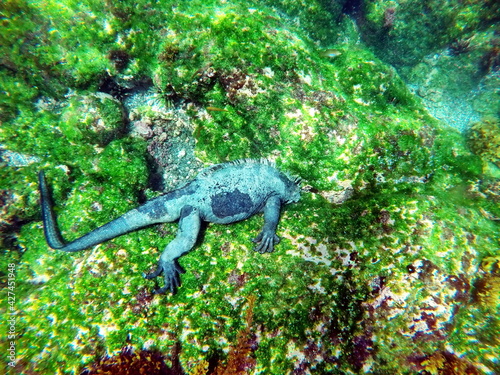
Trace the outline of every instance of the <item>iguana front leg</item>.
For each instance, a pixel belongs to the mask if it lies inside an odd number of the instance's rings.
[[[165,286],[153,292],[158,294],[165,293],[168,289],[174,294],[180,285],[180,273],[185,273],[176,260],[181,256],[192,249],[195,244],[200,228],[201,221],[198,209],[191,206],[186,206],[182,208],[179,223],[179,228],[175,239],[167,245],[161,256],[156,270],[149,274],[142,274],[147,279],[152,279],[158,276],[163,272],[165,281]]]
[[[276,234],[276,230],[280,215],[281,201],[279,197],[275,196],[270,196],[272,197],[268,198],[264,207],[264,225],[262,230],[256,238],[251,241],[259,244],[255,246],[254,250],[260,253],[272,252],[274,249],[274,245],[280,243],[280,238]]]

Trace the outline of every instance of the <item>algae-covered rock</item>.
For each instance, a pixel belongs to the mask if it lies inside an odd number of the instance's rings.
[[[15,363],[6,370],[22,373],[80,374],[85,367],[87,374],[105,363],[122,366],[124,361],[143,361],[150,353],[161,368],[181,368],[186,374],[241,373],[287,374],[358,373],[443,373],[454,367],[474,374],[500,372],[495,356],[500,346],[495,334],[500,324],[497,311],[499,227],[497,219],[498,177],[483,174],[482,160],[467,149],[463,135],[431,118],[394,70],[369,51],[350,30],[351,37],[330,46],[335,53],[324,53],[301,28],[289,23],[290,17],[259,3],[206,1],[149,3],[140,1],[113,4],[71,3],[58,12],[59,2],[29,5],[26,18],[36,15],[57,28],[41,28],[36,36],[52,61],[61,61],[61,76],[70,77],[67,94],[37,87],[45,105],[35,105],[24,91],[30,80],[14,71],[0,72],[15,77],[24,84],[8,86],[10,114],[2,128],[5,150],[39,158],[27,166],[6,166],[1,173],[2,188],[17,197],[8,206],[17,223],[2,251],[2,272],[15,264]],[[254,253],[251,241],[263,223],[260,215],[229,226],[208,224],[195,249],[179,260],[185,272],[177,295],[152,295],[154,284],[140,275],[154,267],[163,248],[176,236],[176,222],[136,231],[74,255],[50,249],[45,242],[37,206],[36,171],[44,168],[52,189],[63,236],[73,240],[158,194],[151,190],[150,172],[174,170],[176,178],[164,181],[167,186],[183,181],[181,173],[190,174],[196,167],[246,157],[270,157],[282,169],[303,177],[301,202],[285,207],[277,230],[282,240],[271,255]],[[17,35],[27,35],[24,19],[10,16],[8,27],[19,26]],[[2,363],[9,363],[7,351],[1,351]],[[28,102],[18,108],[19,97]],[[9,274],[1,275],[5,286]],[[63,82],[54,77],[56,88]]]
[[[341,32],[341,27],[338,22],[342,15],[343,8],[348,1],[346,0],[336,0],[332,1],[324,0],[280,0],[278,1],[264,1],[265,4],[277,8],[284,20],[299,26],[313,39],[323,45],[330,45],[337,37],[339,32]]]
[[[100,93],[92,95],[75,97],[70,98],[69,102],[62,111],[61,131],[64,137],[71,143],[85,142],[102,146],[119,137],[125,131],[124,116],[122,106],[119,101],[108,94]]]
[[[442,49],[433,51],[413,67],[403,67],[405,78],[415,92],[422,100],[424,104],[431,114],[445,123],[462,131],[468,130],[470,126],[486,116],[496,116],[500,110],[500,98],[497,93],[497,89],[500,83],[500,79],[497,73],[498,62],[495,62],[500,54],[499,42],[496,30],[498,26],[493,25],[485,30],[475,30],[471,35],[456,40]]]
[[[500,166],[500,121],[496,118],[493,117],[489,118],[485,118],[480,122],[473,124],[468,134],[468,140],[471,150],[476,154],[482,157],[485,161],[494,163]]]
[[[470,37],[473,32],[498,22],[499,6],[497,1],[469,1],[465,2],[457,0],[444,2],[431,0],[427,1],[412,0],[408,1],[395,1],[370,0],[363,3],[362,10],[359,15],[359,25],[364,38],[368,43],[376,46],[378,56],[388,62],[398,67],[412,66],[419,62],[426,55],[438,51],[447,45],[464,38]]]

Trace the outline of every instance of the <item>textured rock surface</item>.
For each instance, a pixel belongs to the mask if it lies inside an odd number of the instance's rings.
[[[17,373],[77,373],[103,355],[112,356],[128,345],[140,353],[149,350],[177,358],[186,373],[208,374],[218,365],[241,363],[247,373],[285,374],[368,372],[390,374],[426,372],[440,374],[453,367],[472,373],[500,373],[495,356],[498,352],[499,228],[499,184],[496,170],[467,149],[463,136],[432,118],[393,70],[360,43],[358,34],[347,19],[339,28],[334,53],[325,53],[294,20],[302,18],[280,2],[286,12],[249,4],[197,1],[169,3],[124,2],[119,6],[90,2],[61,4],[48,1],[42,5],[7,3],[1,75],[7,95],[1,96],[3,149],[38,159],[24,166],[2,165],[2,242],[1,272],[16,263]],[[249,238],[258,234],[261,216],[229,226],[209,225],[198,247],[180,261],[191,272],[183,276],[183,286],[176,296],[151,296],[152,283],[140,276],[154,265],[160,251],[175,236],[176,224],[162,225],[129,234],[82,253],[64,254],[47,248],[38,214],[36,172],[43,167],[52,183],[60,226],[66,238],[75,238],[157,194],[150,186],[179,184],[201,165],[246,157],[268,157],[304,180],[306,192],[300,202],[284,211],[278,230],[284,237],[273,254],[254,254]],[[171,172],[176,178],[156,180],[150,176]],[[107,128],[120,129],[109,138],[99,135]],[[25,59],[6,51],[23,50]]]

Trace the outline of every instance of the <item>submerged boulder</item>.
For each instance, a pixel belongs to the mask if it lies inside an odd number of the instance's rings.
[[[57,29],[41,29],[36,36],[54,61],[62,60],[61,77],[70,77],[67,89],[83,95],[104,90],[107,113],[121,130],[102,141],[90,126],[88,136],[61,137],[69,131],[66,111],[25,105],[18,113],[11,111],[5,125],[5,146],[10,150],[37,156],[41,160],[26,167],[5,166],[3,181],[24,172],[27,181],[23,189],[13,184],[13,191],[26,196],[37,196],[35,169],[45,167],[52,183],[64,237],[75,238],[157,195],[148,178],[159,170],[185,171],[185,178],[199,166],[243,158],[269,157],[282,168],[304,179],[301,201],[284,209],[277,233],[283,238],[272,254],[256,254],[249,239],[257,234],[263,219],[258,216],[233,225],[208,225],[195,250],[181,258],[180,263],[187,271],[177,295],[152,295],[153,283],[140,275],[154,266],[163,247],[175,237],[176,222],[131,233],[72,256],[47,248],[34,200],[26,200],[30,211],[15,234],[1,262],[16,265],[17,368],[21,372],[76,374],[121,357],[127,346],[127,360],[141,359],[150,352],[171,358],[189,374],[232,373],[300,374],[336,372],[440,373],[456,363],[471,371],[493,373],[499,370],[494,358],[500,344],[493,333],[499,329],[498,300],[493,296],[498,287],[498,206],[490,203],[498,197],[498,177],[483,174],[483,160],[468,150],[463,135],[433,119],[392,69],[361,44],[353,27],[326,52],[283,12],[251,3],[167,2],[153,7],[146,2],[115,6],[72,5],[58,16],[58,4],[49,1],[43,9],[31,4],[33,12]],[[133,106],[126,100],[148,90],[157,92],[153,100],[137,100]],[[53,95],[60,108],[67,108],[75,96]],[[101,81],[104,74],[112,77],[113,91]],[[12,101],[26,96],[12,92]],[[173,166],[176,154],[183,167]],[[40,95],[52,95],[41,86]],[[128,52],[124,54],[109,53],[120,49]]]

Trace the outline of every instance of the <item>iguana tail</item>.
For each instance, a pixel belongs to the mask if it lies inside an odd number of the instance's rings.
[[[40,170],[39,175],[39,187],[41,199],[41,208],[45,237],[48,244],[51,248],[69,252],[76,252],[93,246],[129,232],[155,223],[151,218],[143,214],[136,209],[130,211],[116,219],[67,244],[62,237],[59,229],[57,225],[55,214],[53,210],[51,196],[45,179],[44,172]]]

